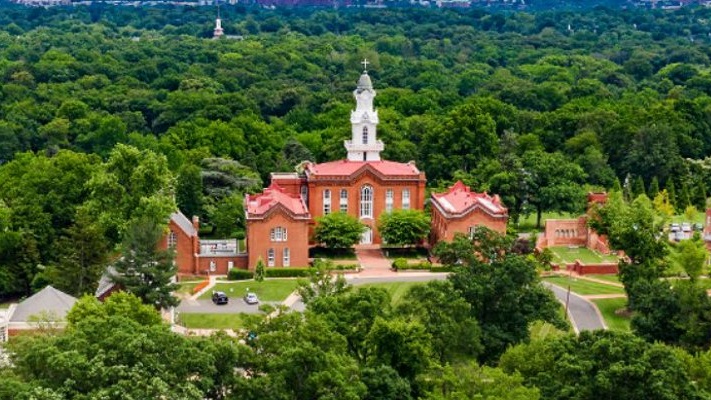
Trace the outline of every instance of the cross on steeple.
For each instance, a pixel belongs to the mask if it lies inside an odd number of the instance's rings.
[[[364,68],[364,72],[367,73],[367,66],[369,63],[367,59],[365,59],[360,63],[363,64]]]

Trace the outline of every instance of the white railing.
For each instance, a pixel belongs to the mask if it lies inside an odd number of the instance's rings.
[[[240,253],[238,242],[236,239],[223,239],[221,240],[200,240],[200,255],[209,255],[222,256],[235,255]]]
[[[347,151],[384,151],[384,143],[380,140],[375,141],[375,143],[369,144],[363,144],[355,143],[351,140],[345,140],[344,143]]]

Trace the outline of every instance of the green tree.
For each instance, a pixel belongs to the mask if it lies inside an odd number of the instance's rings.
[[[675,187],[674,182],[671,178],[667,182],[665,189],[667,190],[671,204],[673,205],[675,209],[677,208],[679,204]]]
[[[123,245],[121,258],[114,263],[115,273],[111,273],[111,280],[125,290],[139,297],[144,303],[159,308],[167,308],[179,305],[179,300],[171,294],[179,286],[171,281],[177,270],[173,262],[174,255],[170,249],[164,250],[159,249],[159,243],[163,237],[163,228],[150,220],[140,220],[128,228]]]
[[[319,297],[336,296],[347,292],[350,288],[343,275],[343,274],[334,273],[336,270],[332,261],[319,259],[314,261],[314,268],[309,271],[309,280],[298,279],[298,286],[297,290],[302,301],[307,305]]]
[[[148,150],[140,150],[134,147],[118,144],[110,153],[109,158],[87,183],[90,193],[89,199],[84,205],[89,213],[95,217],[97,222],[105,231],[107,236],[114,242],[120,242],[124,233],[141,219],[149,219],[161,224],[167,222],[171,213],[175,211],[176,207],[173,197],[172,176],[165,157]]]
[[[402,210],[398,209],[388,213],[381,214],[378,221],[378,230],[382,238],[386,244],[400,246],[416,245],[426,238],[430,230],[430,218],[423,210]]]
[[[203,189],[201,173],[201,169],[195,165],[187,164],[181,169],[177,177],[176,186],[176,202],[179,209],[190,218],[193,216],[203,216]]]
[[[691,240],[684,240],[678,243],[673,250],[670,255],[673,262],[683,269],[690,278],[692,282],[697,280],[701,274],[708,258],[708,252],[704,242],[699,234],[695,233]]]
[[[66,293],[78,296],[87,293],[94,293],[97,284],[107,265],[110,248],[101,228],[90,220],[89,216],[79,209],[75,224],[66,230],[66,235],[58,240],[59,261],[56,265],[52,265],[47,272],[48,277],[54,286]]]
[[[601,330],[592,332],[581,332],[579,336],[567,335],[544,341],[537,341],[512,347],[501,357],[500,366],[507,373],[520,372],[526,386],[539,388],[542,398],[555,400],[569,398],[573,392],[576,399],[618,398],[623,399],[669,399],[673,398],[700,399],[704,397],[691,380],[685,361],[677,350],[662,344],[650,344],[628,333]]]
[[[636,199],[639,195],[646,194],[644,183],[641,176],[637,176],[637,177],[634,181],[632,188],[632,197]]]
[[[316,218],[316,225],[313,238],[316,243],[320,243],[329,248],[350,248],[361,240],[361,234],[366,231],[366,226],[356,218],[344,213],[338,212]]]
[[[265,270],[265,266],[263,260],[259,258],[255,267],[254,280],[258,282],[262,282],[264,280],[266,271]]]
[[[654,176],[651,181],[647,195],[650,199],[655,199],[657,195],[660,191],[659,183],[657,178],[658,177]]]
[[[547,153],[540,151],[531,151],[524,154],[522,160],[525,173],[525,183],[524,190],[528,202],[536,208],[537,216],[537,227],[540,227],[541,219],[543,211],[565,211],[572,212],[581,210],[584,204],[585,193],[581,185],[586,175],[578,165],[569,161],[561,153]]]
[[[477,365],[476,363],[471,362],[452,365],[439,366],[428,372],[423,378],[426,382],[426,394],[422,399],[429,400],[445,400],[474,399],[478,398],[487,399],[535,400],[541,398],[539,391],[536,387],[526,387],[520,374],[516,373],[509,375],[498,368]]]
[[[412,381],[418,375],[424,372],[429,368],[431,360],[431,339],[424,326],[419,321],[408,321],[396,318],[387,320],[380,318],[376,318],[369,332],[366,340],[371,356],[369,361],[371,365],[389,365],[401,376]]]
[[[343,336],[346,340],[348,353],[362,365],[366,365],[372,355],[367,339],[374,323],[377,318],[385,318],[390,315],[391,306],[390,297],[384,289],[376,288],[360,288],[357,290],[349,291],[341,295],[333,296],[320,296],[314,299],[309,303],[308,310],[322,316],[332,330]]]
[[[528,326],[532,322],[538,320],[548,321],[559,327],[565,327],[566,323],[558,313],[558,304],[550,291],[540,285],[540,279],[537,272],[537,262],[532,258],[507,252],[505,247],[498,246],[482,247],[484,254],[491,254],[486,258],[475,258],[457,269],[449,277],[455,290],[459,292],[471,308],[471,315],[478,321],[482,334],[481,341],[484,349],[478,358],[482,361],[493,362],[510,345],[527,340],[529,336]]]
[[[236,237],[240,232],[244,232],[245,226],[245,216],[243,202],[243,197],[236,193],[222,199],[213,210],[211,213],[210,220],[213,225],[215,235],[223,237]]]
[[[424,327],[432,339],[431,347],[436,358],[442,364],[453,362],[459,359],[474,358],[481,352],[482,348],[480,342],[481,331],[476,320],[471,313],[471,306],[455,291],[450,282],[446,281],[433,281],[426,284],[412,287],[405,296],[397,311],[408,318],[418,320]]]

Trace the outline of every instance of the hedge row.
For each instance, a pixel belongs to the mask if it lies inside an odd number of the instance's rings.
[[[432,264],[428,261],[424,261],[416,264],[410,264],[406,259],[402,258],[398,258],[393,261],[392,266],[393,270],[429,270],[432,268]]]
[[[265,277],[305,277],[309,276],[309,272],[313,270],[313,268],[307,267],[271,267],[265,269]],[[254,278],[254,273],[251,271],[233,268],[228,273],[228,280],[246,280]],[[338,265],[334,266],[334,269],[339,271],[348,270],[357,270],[360,266],[357,264],[349,264],[347,265]]]
[[[266,268],[266,277],[305,277],[309,276],[309,272],[312,268],[284,267],[277,267],[273,268]]]
[[[228,279],[231,280],[244,280],[253,279],[254,275],[255,274],[251,271],[233,268],[229,270],[228,275]]]

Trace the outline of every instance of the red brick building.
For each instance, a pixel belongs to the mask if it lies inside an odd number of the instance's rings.
[[[260,194],[254,195],[247,195],[245,200],[247,229],[248,267],[253,269],[261,258],[267,267],[308,267],[308,239],[310,216],[307,208],[300,195],[287,192],[273,181],[271,185]]]
[[[498,195],[491,196],[485,193],[472,192],[469,187],[458,181],[444,193],[431,193],[432,212],[430,240],[432,244],[441,241],[451,241],[456,233],[461,233],[471,236],[478,226],[484,226],[505,235],[508,218],[508,210],[502,204]]]
[[[379,155],[384,148],[383,142],[377,139],[378,112],[373,108],[373,100],[376,94],[369,76],[364,70],[353,93],[356,101],[356,109],[351,112],[352,138],[343,142],[347,153],[347,159],[322,163],[303,162],[301,173],[272,173],[272,186],[262,194],[248,199],[249,204],[262,196],[273,196],[276,192],[280,198],[300,199],[301,203],[289,199],[292,206],[287,208],[281,201],[272,200],[258,207],[247,206],[247,244],[250,268],[255,266],[257,258],[268,260],[267,252],[273,248],[276,253],[285,246],[271,246],[270,231],[276,226],[287,226],[301,233],[306,225],[306,231],[295,236],[289,232],[288,248],[291,256],[290,265],[303,266],[309,244],[309,239],[315,225],[315,218],[334,212],[344,212],[357,218],[368,227],[361,240],[361,244],[380,244],[381,238],[377,231],[377,220],[382,213],[397,209],[424,209],[426,179],[425,174],[417,168],[414,162],[404,163],[382,160]],[[271,206],[282,208],[279,219],[268,219],[259,216],[269,214]],[[281,255],[275,254],[273,266],[282,266]],[[300,212],[303,205],[306,214]]]
[[[189,275],[227,274],[228,270],[232,268],[247,268],[247,256],[244,249],[239,249],[237,239],[209,240],[199,240],[199,217],[193,217],[192,221],[179,211],[172,214],[168,226],[169,231],[161,245],[163,249],[171,247],[175,250],[175,262],[178,268],[178,275],[184,276]]]

